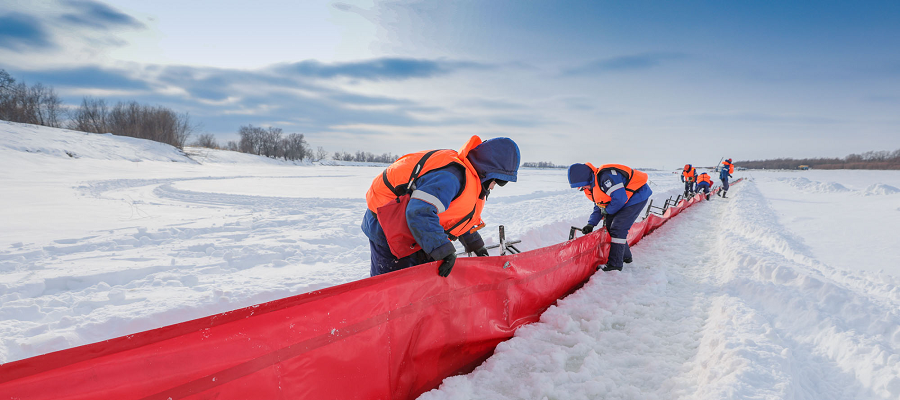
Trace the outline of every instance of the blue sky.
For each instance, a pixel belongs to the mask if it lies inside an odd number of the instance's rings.
[[[240,125],[274,126],[304,134],[312,145],[326,150],[401,154],[431,148],[459,148],[470,135],[511,137],[519,143],[524,161],[622,163],[638,167],[673,168],[684,164],[711,165],[724,156],[738,160],[783,157],[845,156],[849,153],[900,148],[900,1],[837,2],[679,1],[266,1],[120,1],[0,1],[0,66],[20,80],[53,86],[67,104],[77,105],[83,96],[164,105],[189,114],[222,142],[235,139]]]

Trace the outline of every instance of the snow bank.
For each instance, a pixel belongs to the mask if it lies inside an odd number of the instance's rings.
[[[192,163],[182,152],[172,146],[148,140],[108,134],[96,134],[25,124],[0,121],[0,150],[40,154],[60,158],[86,158],[102,160],[125,160],[134,162],[151,161],[166,161]]]
[[[864,196],[872,196],[889,195],[893,194],[900,193],[900,189],[893,186],[879,183],[868,186],[868,187],[860,192]]]
[[[827,193],[846,192],[851,190],[838,183],[834,182],[824,182],[812,181],[803,177],[798,178],[778,178],[782,181],[799,190],[809,193]]]

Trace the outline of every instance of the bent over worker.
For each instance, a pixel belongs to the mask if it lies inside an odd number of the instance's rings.
[[[698,193],[702,193],[701,192],[705,194],[705,199],[709,201],[710,193],[710,189],[712,186],[712,178],[705,171],[697,176],[696,185],[696,189],[694,190]]]
[[[441,277],[448,277],[456,260],[456,249],[451,241],[459,239],[466,251],[473,252],[478,256],[489,256],[483,240],[477,230],[484,225],[481,219],[481,213],[489,193],[496,185],[503,186],[508,182],[516,182],[520,158],[518,146],[510,138],[495,138],[483,142],[478,136],[473,136],[459,151],[449,150],[423,151],[402,156],[374,179],[366,195],[368,209],[365,213],[361,227],[370,242],[371,258],[370,276],[382,274],[437,260],[444,260],[437,271]]]
[[[722,182],[722,190],[720,196],[725,198],[730,185],[728,180],[733,176],[731,175],[734,171],[734,166],[731,158],[723,161],[720,171],[720,177],[719,177]]]
[[[681,180],[685,185],[684,193],[683,197],[687,198],[690,194],[694,192],[694,183],[696,179],[696,171],[694,167],[690,164],[686,164],[683,169],[681,176]]]
[[[584,164],[576,163],[568,167],[568,179],[571,187],[580,189],[594,205],[594,210],[590,216],[587,224],[582,229],[583,233],[588,234],[600,223],[601,219],[605,220],[605,225],[612,239],[607,264],[598,266],[602,271],[621,270],[624,263],[630,263],[633,259],[627,240],[628,232],[647,202],[652,192],[648,185],[648,174],[620,164],[607,164],[596,167],[589,163]]]

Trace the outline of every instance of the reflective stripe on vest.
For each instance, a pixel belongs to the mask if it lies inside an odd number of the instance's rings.
[[[594,183],[591,189],[584,190],[585,196],[599,207],[606,207],[611,201],[612,189],[617,189],[622,187],[618,185],[614,185],[606,194],[600,188],[600,176],[603,171],[611,171],[611,173],[621,173],[625,179],[624,187],[626,191],[627,199],[630,199],[634,192],[647,183],[649,176],[645,173],[620,164],[605,164],[598,168],[594,167],[590,162],[585,164],[591,168],[595,176]]]

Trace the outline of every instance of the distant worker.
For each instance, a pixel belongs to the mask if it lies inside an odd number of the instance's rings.
[[[456,248],[451,241],[459,239],[467,252],[473,252],[478,256],[489,256],[477,229],[485,225],[481,219],[481,213],[489,193],[496,185],[503,186],[508,182],[516,182],[520,158],[518,146],[510,138],[495,138],[482,142],[478,136],[473,136],[460,151],[448,150],[423,151],[402,156],[374,179],[366,195],[367,209],[361,227],[370,242],[371,258],[370,276],[374,276],[437,260],[444,260],[438,269],[439,276],[448,277],[456,260]]]
[[[726,194],[729,188],[729,184],[728,179],[732,177],[731,175],[734,171],[734,166],[730,157],[729,159],[723,161],[720,170],[720,179],[722,182],[722,190],[720,196],[724,198],[726,197]]]
[[[685,185],[684,193],[683,197],[687,198],[694,190],[694,183],[696,179],[696,171],[694,167],[690,164],[686,164],[683,169],[681,176],[681,180]]]
[[[704,193],[707,201],[710,197],[710,189],[713,183],[711,177],[705,171],[697,176],[696,186],[695,193]]]
[[[584,164],[576,163],[568,167],[568,180],[572,188],[579,188],[594,205],[594,209],[582,231],[586,235],[604,219],[606,228],[612,238],[607,264],[598,266],[597,269],[605,271],[622,270],[623,263],[631,263],[633,259],[631,251],[627,243],[628,232],[647,202],[652,192],[648,184],[648,174],[623,165],[613,164],[602,165],[598,168],[589,163]]]

